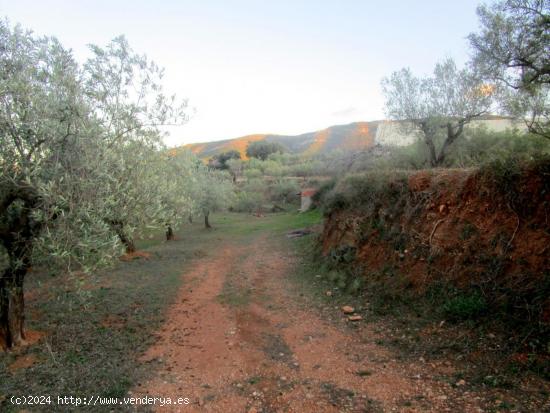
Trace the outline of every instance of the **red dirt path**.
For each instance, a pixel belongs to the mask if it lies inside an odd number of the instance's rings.
[[[362,322],[360,333],[340,327],[329,321],[300,301],[287,276],[293,267],[290,259],[265,238],[245,246],[227,246],[214,256],[201,259],[184,276],[184,283],[175,304],[168,311],[165,324],[158,333],[158,342],[142,356],[141,362],[160,365],[152,378],[131,391],[133,396],[188,397],[191,403],[187,406],[157,407],[157,411],[192,412],[363,412],[396,411],[404,412],[483,411],[484,397],[436,378],[443,374],[453,374],[452,363],[407,362],[398,360],[392,351],[377,343],[380,327]],[[227,299],[232,293],[241,294],[234,302]]]

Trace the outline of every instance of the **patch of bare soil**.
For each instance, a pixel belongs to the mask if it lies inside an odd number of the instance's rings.
[[[18,356],[15,361],[8,366],[8,370],[12,373],[16,372],[17,370],[24,369],[31,367],[38,362],[38,357],[34,354],[26,354],[24,355]]]
[[[411,412],[470,412],[499,411],[501,400],[490,398],[462,382],[450,383],[439,378],[454,373],[452,362],[433,363],[400,359],[393,349],[384,346],[384,325],[379,322],[358,321],[353,324],[338,306],[333,311],[337,321],[330,321],[315,308],[308,305],[293,288],[294,284],[289,280],[294,263],[266,237],[244,246],[227,245],[215,256],[198,260],[194,267],[183,275],[184,282],[175,304],[168,311],[165,324],[158,333],[158,341],[141,357],[141,362],[151,364],[155,374],[145,383],[139,384],[132,392],[133,396],[188,397],[192,403],[188,406],[157,407],[158,411],[191,412],[319,412],[379,412],[388,411]]]
[[[135,252],[127,253],[125,254],[120,257],[120,260],[125,262],[132,261],[138,259],[149,259],[151,255],[150,253],[143,251],[133,251]]]

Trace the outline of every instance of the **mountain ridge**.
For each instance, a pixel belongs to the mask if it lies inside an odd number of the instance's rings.
[[[207,159],[224,152],[231,150],[237,150],[243,159],[247,159],[246,154],[246,146],[251,142],[264,140],[281,144],[290,152],[299,154],[310,155],[328,153],[336,150],[349,151],[355,151],[367,149],[377,144],[388,145],[405,145],[411,143],[414,138],[414,134],[402,132],[397,125],[400,121],[382,120],[362,121],[339,125],[334,125],[321,130],[294,135],[268,134],[254,134],[208,142],[186,144],[179,148],[188,149],[202,159]],[[494,115],[488,115],[471,123],[475,125],[483,124],[492,130],[498,131],[515,127],[512,118]]]
[[[238,150],[244,160],[246,158],[246,148],[249,142],[264,140],[279,143],[286,147],[290,152],[311,155],[338,149],[349,150],[359,150],[373,146],[377,125],[382,121],[373,121],[369,122],[356,122],[340,125],[334,125],[321,130],[294,135],[270,134],[255,134],[209,142],[187,144],[182,146],[202,158],[208,158],[229,150]]]

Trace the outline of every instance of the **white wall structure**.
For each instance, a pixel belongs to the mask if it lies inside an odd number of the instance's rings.
[[[312,188],[306,188],[308,189],[304,189],[301,193],[301,206],[299,210],[300,212],[304,212],[308,211],[311,207],[312,203],[312,197],[317,191],[316,189]]]
[[[413,127],[404,125],[404,122],[390,121],[389,120],[380,122],[377,128],[375,138],[375,144],[393,146],[404,146],[409,145],[415,141],[418,137],[418,131]],[[521,131],[525,131],[526,127],[524,123],[520,121],[515,121],[509,118],[497,118],[493,119],[487,119],[475,120],[466,126],[466,130],[471,128],[484,127],[491,131],[500,132],[510,129],[517,129]]]
[[[417,138],[417,133],[413,126],[405,126],[404,122],[400,122],[388,120],[380,122],[376,130],[375,140],[375,144],[391,146],[405,146],[413,143]]]

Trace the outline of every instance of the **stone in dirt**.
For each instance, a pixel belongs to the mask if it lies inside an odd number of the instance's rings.
[[[344,314],[351,314],[356,310],[353,307],[349,306],[344,306],[340,309],[342,310]]]
[[[349,316],[348,319],[350,321],[358,321],[362,320],[362,316],[358,315],[351,315],[353,316]]]

